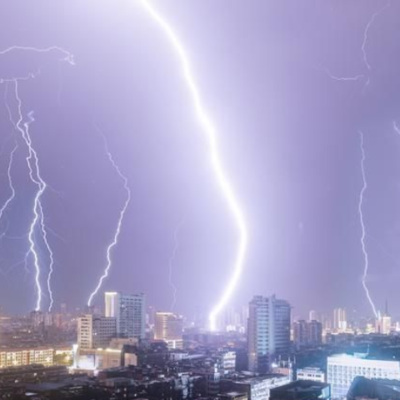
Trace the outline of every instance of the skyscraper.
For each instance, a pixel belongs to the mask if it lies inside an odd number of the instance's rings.
[[[183,331],[183,321],[182,317],[172,313],[168,312],[157,312],[155,316],[155,340],[162,340],[167,342],[169,348],[183,348],[183,341],[182,337]]]
[[[347,330],[347,325],[346,310],[341,308],[336,308],[338,309],[334,309],[334,327],[333,325],[334,330],[338,331],[339,332],[343,332]]]
[[[308,346],[319,346],[322,342],[322,324],[319,322],[314,320],[308,322],[304,320],[298,320],[293,323],[294,337],[294,342],[297,348],[300,348]]]
[[[145,298],[144,294],[133,294],[129,295],[115,292],[105,292],[105,313],[106,317],[112,317],[116,318],[117,328],[117,335],[120,337],[133,337],[143,339],[145,336]]]
[[[284,300],[280,300],[273,296],[269,297],[255,296],[249,304],[248,333],[247,331],[248,341],[248,366],[250,371],[264,373],[268,371],[271,359],[276,355],[289,353],[290,341],[290,315],[291,309],[289,303]]]

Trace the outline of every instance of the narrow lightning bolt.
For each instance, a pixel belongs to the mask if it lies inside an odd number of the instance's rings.
[[[353,76],[341,77],[333,74],[328,68],[324,68],[325,73],[332,79],[338,81],[346,82],[353,81],[358,81],[365,78],[366,77],[362,74],[355,75]]]
[[[105,150],[109,160],[113,167],[116,172],[123,183],[124,189],[126,192],[126,198],[122,208],[120,212],[118,220],[117,225],[113,238],[112,242],[108,246],[106,252],[107,264],[103,274],[100,278],[96,287],[89,297],[87,304],[90,307],[94,298],[100,289],[102,285],[104,280],[108,277],[110,270],[112,266],[112,258],[111,254],[114,247],[117,245],[120,234],[123,221],[128,207],[131,199],[131,191],[128,184],[128,180],[126,176],[122,173],[119,167],[116,163],[113,157],[108,148],[105,136],[103,135]]]
[[[11,193],[3,205],[0,209],[0,220],[8,207],[14,199],[16,194],[15,190],[11,173],[11,169],[12,169],[14,155],[16,151],[18,148],[17,144],[12,151],[10,155],[10,158],[8,167],[7,171],[9,186]]]
[[[370,70],[372,69],[368,59],[366,48],[368,40],[369,32],[373,24],[378,16],[391,5],[391,1],[389,0],[382,8],[373,13],[366,26],[364,31],[363,40],[362,44],[361,49],[363,56],[363,61],[367,69]]]
[[[209,143],[211,160],[216,179],[232,215],[238,230],[239,237],[239,241],[236,258],[231,276],[219,300],[212,309],[209,315],[209,325],[211,330],[216,330],[216,319],[218,315],[224,308],[231,298],[241,276],[247,248],[248,237],[247,228],[245,217],[235,193],[227,176],[222,165],[217,143],[217,131],[203,105],[197,83],[191,69],[190,63],[185,49],[178,36],[170,25],[148,0],[140,0],[141,4],[151,17],[160,27],[165,34],[176,53],[181,65],[182,73],[187,85],[192,98],[193,104],[199,123],[202,127]]]
[[[362,284],[367,298],[370,304],[373,311],[375,317],[379,319],[379,315],[377,311],[374,303],[372,299],[368,288],[366,282],[368,272],[369,264],[369,259],[365,241],[366,237],[366,230],[364,221],[363,210],[363,204],[365,191],[367,190],[367,183],[365,171],[365,165],[364,167],[366,157],[364,147],[364,135],[360,130],[360,145],[362,157],[361,160],[361,172],[362,176],[363,184],[362,188],[360,192],[358,207],[361,229],[361,246],[364,258],[364,269],[362,279]]]
[[[177,300],[177,288],[173,280],[173,268],[177,253],[179,249],[180,244],[179,239],[179,232],[184,222],[184,220],[180,221],[176,228],[174,232],[174,245],[173,250],[171,256],[169,260],[169,272],[168,276],[169,284],[172,290],[172,300],[171,304],[170,311],[173,311]]]
[[[41,310],[42,296],[43,296],[40,279],[41,277],[41,265],[39,255],[39,250],[35,238],[35,233],[38,227],[41,232],[43,241],[49,254],[50,261],[47,285],[50,297],[50,301],[49,312],[53,304],[53,294],[51,288],[51,278],[53,271],[54,259],[52,251],[48,241],[43,209],[42,202],[42,197],[46,190],[47,186],[46,182],[42,179],[39,164],[39,159],[36,151],[33,146],[30,134],[30,124],[34,122],[33,112],[28,113],[26,122],[24,119],[22,109],[22,100],[19,91],[19,82],[35,78],[37,74],[31,73],[23,77],[0,78],[0,83],[6,83],[6,89],[5,96],[7,96],[8,83],[14,84],[14,94],[17,105],[17,122],[14,121],[10,107],[6,100],[6,105],[10,119],[15,129],[20,133],[29,153],[26,158],[30,179],[37,187],[32,208],[33,218],[30,224],[28,234],[29,248],[24,259],[27,261],[30,254],[33,258],[35,271],[36,300],[35,309],[37,311]],[[18,46],[16,45],[0,51],[0,55],[5,55],[9,53],[17,51],[41,53],[47,53],[55,51],[60,52],[63,56],[62,60],[67,62],[72,65],[75,65],[74,58],[71,53],[58,46],[52,46],[44,48],[39,48],[27,46]]]

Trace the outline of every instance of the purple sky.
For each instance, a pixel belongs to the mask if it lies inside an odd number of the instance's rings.
[[[357,206],[361,186],[359,129],[365,133],[367,187],[364,206],[370,264],[368,284],[379,309],[387,298],[393,314],[398,314],[400,270],[400,137],[393,129],[393,120],[400,119],[400,4],[394,2],[376,17],[368,32],[365,49],[371,69],[364,63],[362,49],[365,29],[373,14],[386,5],[385,1],[209,0],[152,0],[173,25],[185,44],[206,105],[219,131],[219,143],[225,166],[237,191],[248,220],[250,245],[244,274],[232,303],[245,304],[253,294],[276,294],[294,304],[296,316],[312,308],[327,311],[337,305],[371,314],[360,283],[363,267]],[[76,0],[45,0],[31,1],[7,0],[0,8],[0,51],[14,45],[44,47],[59,45],[75,55],[75,67],[61,61],[58,52],[43,54],[14,52],[0,57],[0,77],[19,76],[40,69],[40,76],[20,85],[25,114],[34,109],[36,122],[31,126],[32,141],[40,157],[42,176],[54,190],[47,190],[43,201],[48,224],[57,235],[50,235],[56,261],[53,286],[57,305],[64,301],[76,307],[85,304],[106,264],[105,248],[111,240],[125,192],[104,151],[103,140],[93,125],[99,126],[107,138],[111,153],[130,182],[132,199],[114,255],[113,269],[103,289],[147,293],[149,303],[162,310],[170,305],[173,293],[168,283],[168,264],[174,245],[174,230],[183,218],[173,275],[178,290],[176,310],[190,315],[201,307],[207,312],[220,295],[233,263],[237,234],[210,167],[208,147],[194,114],[177,58],[163,34],[136,1]],[[17,196],[0,227],[8,230],[0,245],[0,267],[4,272],[24,259],[34,188],[27,178],[22,141],[13,172]],[[25,312],[33,308],[35,298],[32,264],[27,274],[23,261],[0,279],[0,303],[8,311]],[[8,195],[7,164],[15,136],[3,101],[0,105],[0,202]],[[338,77],[365,76],[357,81],[337,81],[326,72]],[[6,86],[0,85],[1,100]],[[102,304],[102,295],[95,302]]]

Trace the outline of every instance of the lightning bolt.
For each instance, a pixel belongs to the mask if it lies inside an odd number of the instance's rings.
[[[355,76],[342,77],[334,75],[328,68],[324,68],[325,73],[332,79],[338,81],[346,82],[353,81],[357,81],[365,78],[366,77],[362,74],[354,75]]]
[[[30,73],[26,76],[22,77],[5,78],[0,79],[0,83],[6,83],[6,88],[5,97],[7,97],[8,83],[14,84],[14,95],[17,106],[17,121],[15,122],[13,118],[12,113],[7,101],[6,106],[9,114],[9,118],[14,127],[20,134],[27,148],[28,152],[26,159],[30,179],[37,188],[35,195],[32,209],[33,215],[28,234],[29,247],[24,260],[27,260],[31,254],[34,263],[36,295],[35,311],[41,311],[42,296],[43,296],[40,279],[41,277],[41,265],[39,257],[39,250],[35,238],[35,233],[38,227],[41,232],[43,241],[49,254],[50,261],[47,281],[47,285],[50,297],[50,301],[49,312],[53,304],[53,294],[51,288],[51,278],[53,271],[54,259],[52,251],[48,241],[45,220],[42,203],[42,197],[48,187],[41,175],[38,155],[33,146],[30,131],[30,124],[34,122],[33,112],[28,112],[26,121],[24,121],[22,100],[19,91],[19,82],[35,78],[37,74]],[[5,55],[11,52],[18,51],[41,53],[47,53],[55,51],[60,52],[65,57],[61,59],[72,65],[75,65],[73,55],[59,46],[52,46],[45,48],[40,48],[25,46],[12,46],[4,50],[0,51],[0,55]]]
[[[0,209],[0,220],[8,207],[14,199],[16,194],[11,173],[11,169],[12,169],[14,155],[17,149],[18,149],[18,145],[16,145],[12,151],[10,155],[10,158],[8,167],[7,171],[9,186],[11,193],[9,197],[8,197],[3,205]]]
[[[120,212],[115,232],[112,241],[108,246],[106,252],[107,264],[103,274],[100,278],[96,287],[89,297],[87,304],[90,307],[94,298],[100,289],[102,285],[104,280],[108,277],[110,270],[112,266],[112,259],[111,255],[113,248],[117,245],[120,234],[123,221],[127,209],[131,199],[131,191],[129,187],[127,178],[121,171],[114,159],[108,148],[107,142],[105,136],[102,134],[104,142],[105,151],[111,164],[121,180],[122,180],[124,189],[126,192],[126,198],[122,208]]]
[[[361,230],[361,246],[364,258],[364,269],[362,279],[362,283],[366,296],[376,318],[379,318],[379,315],[377,311],[374,303],[372,299],[368,288],[366,282],[367,277],[368,273],[369,263],[369,259],[365,241],[366,237],[366,230],[364,221],[363,210],[363,204],[365,191],[367,190],[367,183],[364,164],[366,158],[364,146],[364,137],[363,132],[359,131],[360,138],[361,158],[361,170],[363,185],[359,196],[358,211],[360,220]]]
[[[177,297],[177,288],[173,281],[173,267],[180,244],[179,239],[179,232],[184,222],[182,219],[177,226],[174,232],[174,245],[173,250],[171,256],[169,260],[169,272],[168,276],[169,284],[172,290],[172,296],[173,298],[171,304],[170,311],[173,311],[176,303]]]
[[[367,69],[370,70],[372,69],[368,59],[366,48],[367,45],[369,32],[373,24],[378,16],[383,12],[391,5],[391,1],[389,0],[382,8],[373,13],[365,28],[363,38],[361,49],[363,56],[363,61]]]
[[[247,248],[248,239],[247,226],[244,214],[222,164],[217,142],[217,131],[206,110],[201,99],[200,94],[196,80],[193,74],[187,53],[180,39],[173,29],[169,22],[158,12],[148,0],[139,0],[149,15],[159,26],[166,36],[180,61],[183,77],[187,85],[199,123],[203,129],[209,143],[211,160],[216,179],[227,205],[230,210],[238,230],[239,240],[236,256],[231,276],[219,300],[212,309],[209,315],[209,326],[211,330],[216,330],[216,319],[218,315],[224,308],[231,298],[241,276]]]
[[[372,68],[369,62],[367,53],[367,49],[366,49],[369,37],[369,32],[375,21],[378,16],[382,13],[388,8],[389,8],[391,4],[391,0],[389,0],[384,6],[372,14],[366,25],[364,29],[363,36],[363,40],[361,46],[361,50],[363,62],[366,70],[371,72]],[[366,77],[362,74],[346,77],[340,77],[333,74],[326,68],[323,69],[331,79],[338,81],[344,81],[342,82],[351,81],[357,81],[366,78],[365,84],[364,86],[364,90],[369,86],[370,82],[370,77],[368,76]]]

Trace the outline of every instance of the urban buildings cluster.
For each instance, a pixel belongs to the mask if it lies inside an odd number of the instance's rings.
[[[146,296],[142,294],[127,294],[116,292],[105,292],[103,307],[95,307],[69,312],[64,304],[56,314],[33,312],[27,317],[0,316],[0,398],[71,399],[130,399],[167,400],[182,399],[227,400],[311,399],[378,398],[377,393],[399,400],[400,376],[400,336],[397,324],[393,325],[387,309],[377,320],[355,320],[342,308],[335,308],[330,318],[314,310],[309,312],[309,318],[293,318],[291,306],[288,301],[272,296],[254,296],[246,307],[228,309],[219,319],[219,332],[209,332],[202,326],[175,313],[157,310],[146,305]]]

